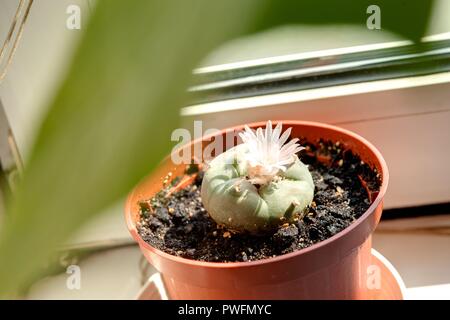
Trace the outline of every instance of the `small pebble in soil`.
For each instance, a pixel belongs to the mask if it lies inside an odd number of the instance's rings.
[[[152,199],[145,199],[139,203],[141,212],[141,220],[137,227],[142,238],[151,245],[170,254],[196,260],[216,262],[252,261],[277,256],[305,248],[330,237],[346,228],[366,211],[370,204],[369,196],[366,188],[373,192],[379,191],[381,175],[339,142],[334,143],[322,141],[314,144],[303,141],[306,149],[299,154],[300,159],[309,166],[315,185],[315,196],[309,210],[303,217],[292,223],[281,222],[279,229],[260,235],[253,235],[246,233],[236,233],[222,225],[217,225],[208,215],[201,202],[200,191],[203,172],[189,165],[188,174],[198,174],[193,184],[166,197],[169,190],[180,179],[175,177],[170,184],[168,180],[161,191]],[[359,177],[363,177],[366,187],[363,186]],[[173,174],[169,173],[166,177],[171,178]]]

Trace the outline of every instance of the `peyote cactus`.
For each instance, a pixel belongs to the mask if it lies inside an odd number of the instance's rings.
[[[221,154],[211,161],[203,179],[201,193],[203,205],[210,215],[218,224],[222,224],[233,230],[256,233],[293,220],[304,213],[312,201],[314,193],[314,184],[307,166],[300,161],[296,153],[303,149],[298,143],[298,139],[294,139],[285,144],[290,135],[291,127],[281,135],[282,127],[281,122],[273,129],[269,120],[265,129],[259,128],[255,131],[246,126],[244,132],[240,133],[243,143]]]

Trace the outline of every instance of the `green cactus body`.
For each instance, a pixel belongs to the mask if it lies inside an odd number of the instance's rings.
[[[251,183],[247,177],[247,168],[246,153],[250,151],[245,144],[241,144],[216,157],[211,163],[203,178],[201,194],[204,207],[215,221],[237,231],[248,231],[254,233],[270,229],[277,225],[291,221],[306,211],[312,201],[314,193],[314,184],[308,168],[294,154],[295,160],[284,171],[280,170],[275,178],[270,180],[267,184],[258,186]]]

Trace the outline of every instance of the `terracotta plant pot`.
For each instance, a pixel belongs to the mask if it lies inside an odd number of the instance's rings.
[[[257,261],[228,263],[202,262],[169,255],[147,244],[139,235],[136,228],[136,223],[139,219],[139,200],[150,198],[162,188],[161,180],[170,170],[174,176],[182,173],[186,166],[174,166],[169,158],[165,160],[157,172],[140,183],[128,197],[126,205],[126,221],[133,238],[137,241],[143,253],[148,260],[162,275],[169,296],[175,299],[366,299],[369,295],[367,282],[373,268],[369,268],[371,261],[371,236],[381,217],[384,196],[388,185],[388,170],[385,162],[379,151],[365,139],[349,131],[333,126],[318,123],[298,121],[283,121],[284,128],[293,127],[291,137],[303,137],[312,142],[322,139],[341,143],[372,167],[377,169],[381,176],[382,183],[378,194],[373,195],[373,202],[365,213],[347,228],[328,239],[301,250],[272,258]],[[193,141],[188,147],[193,148],[195,144],[207,145],[208,141]],[[251,128],[264,127],[266,123],[254,123]],[[243,127],[234,127],[220,133],[224,136],[228,130],[239,130]]]

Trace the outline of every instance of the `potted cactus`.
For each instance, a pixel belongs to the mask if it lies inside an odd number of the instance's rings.
[[[282,126],[280,122],[272,131],[272,125],[269,120],[264,132],[261,127],[255,132],[246,125],[244,133],[240,133],[243,143],[217,156],[209,165],[204,176],[201,188],[201,197],[203,205],[213,220],[233,230],[257,233],[272,229],[280,224],[289,223],[302,216],[311,204],[314,193],[314,185],[312,177],[306,165],[299,160],[297,153],[304,149],[298,145],[298,137],[285,144],[290,135],[291,127],[282,134]]]
[[[353,133],[333,126],[308,122],[286,121],[287,130],[283,131],[282,122],[268,122],[230,128],[220,133],[224,138],[230,130],[239,132],[241,143],[216,156],[208,163],[198,166],[174,165],[168,157],[158,172],[144,180],[129,196],[126,208],[127,223],[131,233],[139,244],[143,253],[161,274],[170,297],[185,299],[297,299],[366,298],[367,290],[365,283],[370,262],[371,235],[379,220],[382,209],[382,200],[387,187],[388,173],[383,157],[369,142]],[[211,144],[209,138],[190,143],[185,149]]]

